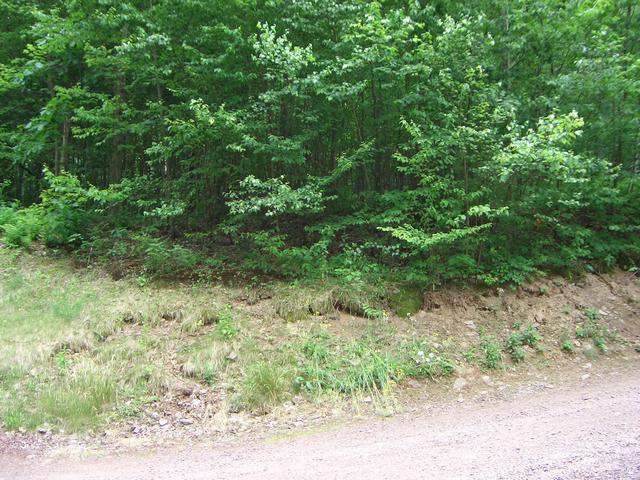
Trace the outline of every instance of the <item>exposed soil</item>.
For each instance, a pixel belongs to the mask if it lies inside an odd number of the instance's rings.
[[[519,479],[524,478],[551,479],[624,479],[640,478],[640,377],[637,372],[638,359],[627,358],[623,367],[611,365],[592,377],[565,375],[563,384],[542,383],[525,385],[500,400],[428,405],[394,419],[352,423],[342,428],[327,430],[296,437],[272,437],[265,440],[184,448],[167,449],[99,458],[23,458],[5,453],[0,468],[0,479],[83,479],[164,479],[363,478]]]

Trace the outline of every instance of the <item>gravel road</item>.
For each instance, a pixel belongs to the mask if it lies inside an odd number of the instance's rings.
[[[267,441],[230,447],[171,450],[85,460],[0,458],[0,479],[96,480],[199,479],[456,479],[640,479],[640,374],[634,369],[623,374],[593,383],[551,388],[509,401],[462,404],[455,408],[433,409],[384,421],[362,423],[300,437]]]

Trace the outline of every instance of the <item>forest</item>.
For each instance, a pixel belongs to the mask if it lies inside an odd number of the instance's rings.
[[[88,264],[102,264],[116,276],[133,275],[143,284],[158,278],[259,281],[272,278],[292,282],[328,282],[356,291],[397,283],[425,289],[453,283],[468,285],[516,285],[551,271],[570,276],[621,268],[637,272],[640,259],[640,6],[635,0],[432,0],[0,0],[0,230],[7,247],[33,249],[39,246]],[[343,307],[376,316],[373,305],[337,299]]]

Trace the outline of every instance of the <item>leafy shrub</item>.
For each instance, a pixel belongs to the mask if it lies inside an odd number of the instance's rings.
[[[576,327],[576,337],[584,339],[591,339],[594,345],[601,353],[605,353],[607,349],[606,341],[615,339],[615,334],[607,327],[599,322],[600,314],[597,309],[589,308],[584,311],[586,319],[584,322]]]
[[[481,363],[484,368],[491,369],[497,369],[501,367],[503,358],[501,345],[486,334],[483,328],[479,330],[480,337],[480,345],[484,356]]]
[[[523,332],[515,332],[510,335],[506,342],[506,348],[515,363],[518,363],[524,360],[526,355],[523,346],[526,345],[539,350],[542,337],[534,326],[530,325]]]
[[[37,237],[41,234],[42,228],[42,215],[41,210],[37,207],[33,207],[25,209],[18,209],[14,207],[0,207],[0,230],[2,230],[4,240],[10,247],[23,247],[28,248]]]

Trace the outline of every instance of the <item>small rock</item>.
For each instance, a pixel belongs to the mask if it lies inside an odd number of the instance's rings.
[[[472,321],[465,321],[464,324],[469,328],[473,330],[477,329],[476,328],[475,323]]]
[[[493,384],[493,382],[490,376],[486,375],[485,375],[483,376],[482,377],[482,381],[488,386],[492,386]]]
[[[193,424],[193,420],[189,418],[179,418],[178,421],[181,425],[189,425]]]
[[[41,427],[40,429],[39,427],[37,431],[38,433],[43,435],[48,433],[48,430],[45,428]]]
[[[590,374],[583,374],[581,377],[582,380],[585,380],[589,378],[590,376]]]
[[[231,361],[236,361],[238,357],[238,353],[235,351],[233,351],[229,353],[226,358]]]
[[[294,425],[296,428],[300,428],[304,426],[304,422],[300,421],[296,421],[295,423],[294,421]]]
[[[411,378],[406,382],[409,387],[412,388],[416,389],[421,387],[421,383],[416,380],[412,378]]]
[[[552,389],[556,387],[552,384],[548,384],[544,386],[547,387],[545,388]]]
[[[423,310],[418,311],[413,317],[413,320],[416,321],[422,322],[427,320],[427,313]]]
[[[142,427],[138,425],[135,426],[131,428],[131,432],[136,435],[142,433]]]
[[[149,415],[155,420],[157,420],[160,416],[157,412],[153,412]]]
[[[191,396],[193,392],[193,390],[191,387],[185,386],[176,389],[178,394],[185,397]]]
[[[158,421],[158,424],[162,427],[166,426],[168,423],[168,421],[166,419],[162,418]]]
[[[457,378],[454,383],[453,386],[454,391],[460,391],[466,386],[468,382],[463,378]]]
[[[590,369],[592,368],[592,364],[590,362],[585,364],[581,367],[585,369]]]
[[[365,403],[370,403],[372,402],[372,398],[369,396],[366,397],[362,400],[364,404]]]

